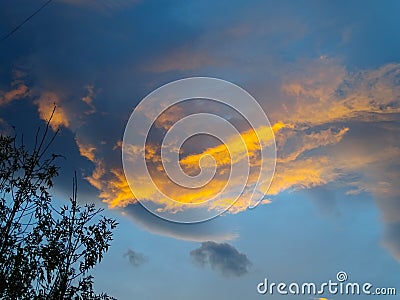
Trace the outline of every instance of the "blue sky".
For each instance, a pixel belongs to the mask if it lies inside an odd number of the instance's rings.
[[[336,277],[337,272],[346,271],[352,281],[372,282],[376,286],[397,288],[399,293],[400,257],[399,123],[400,109],[400,6],[399,1],[231,1],[55,0],[11,36],[0,43],[0,124],[2,132],[10,132],[13,125],[28,137],[48,117],[54,102],[58,106],[52,129],[62,129],[53,150],[66,156],[54,195],[60,201],[69,195],[71,178],[74,170],[78,171],[80,201],[97,203],[120,222],[113,245],[103,261],[95,270],[95,287],[120,299],[279,299],[291,296],[257,295],[256,286],[266,277],[277,282],[326,281]],[[121,144],[126,123],[137,104],[153,90],[169,82],[192,76],[210,76],[230,81],[244,88],[256,99],[267,114],[275,134],[277,153],[276,172],[264,203],[250,210],[240,201],[221,217],[199,224],[174,224],[153,216],[136,202],[126,182],[121,164]],[[43,3],[38,0],[4,1],[0,5],[0,35],[5,35]],[[173,109],[159,124],[155,136],[187,114],[208,110],[230,117],[235,124],[246,128],[236,115],[204,102]],[[186,157],[215,148],[215,141],[197,139],[185,149]],[[352,296],[326,295],[327,299],[348,299]],[[392,296],[370,296],[375,299],[396,299]],[[309,299],[314,297],[292,296],[299,299]]]

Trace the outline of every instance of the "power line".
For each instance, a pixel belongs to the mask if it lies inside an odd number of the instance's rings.
[[[6,40],[7,39],[19,29],[32,18],[37,14],[44,8],[54,0],[48,0],[34,12],[23,21],[7,34],[1,38],[0,42],[2,42]]]

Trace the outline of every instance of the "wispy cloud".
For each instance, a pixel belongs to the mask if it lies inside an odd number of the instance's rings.
[[[277,112],[276,116],[292,123],[308,124],[313,126],[335,122],[350,120],[370,121],[385,120],[395,117],[395,114],[400,112],[399,98],[400,92],[399,80],[400,64],[388,64],[376,69],[351,73],[334,61],[323,57],[302,68],[301,74],[290,74],[287,82],[282,85],[283,92],[292,97],[289,103],[285,103],[282,110]]]
[[[7,104],[15,100],[17,100],[25,97],[28,95],[29,91],[28,87],[24,84],[18,84],[18,85],[14,87],[10,90],[6,92],[4,92],[0,91],[0,106]]]
[[[96,112],[96,109],[93,102],[96,96],[96,92],[94,86],[92,85],[88,85],[86,86],[87,94],[83,97],[80,99],[89,106],[90,110],[87,111],[86,114],[92,114]]]
[[[24,77],[26,76],[25,72],[21,71],[17,69],[13,69],[13,80],[11,84],[11,89],[4,91],[0,90],[0,106],[8,104],[15,100],[22,99],[30,96],[30,91],[28,87],[24,81]]]
[[[159,73],[171,71],[188,71],[197,69],[201,67],[203,68],[208,65],[221,64],[221,61],[218,61],[210,56],[206,51],[194,51],[187,47],[184,47],[173,51],[163,57],[157,58],[156,60],[149,63],[143,67],[145,71],[147,71]]]

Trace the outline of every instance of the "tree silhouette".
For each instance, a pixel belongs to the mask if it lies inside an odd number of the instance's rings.
[[[93,277],[90,272],[96,264],[102,260],[104,254],[109,248],[117,222],[113,219],[101,216],[102,209],[97,209],[94,204],[79,205],[77,201],[77,180],[76,173],[73,179],[72,196],[67,204],[59,209],[54,208],[49,190],[53,187],[53,179],[58,175],[59,169],[55,164],[58,155],[48,154],[49,148],[57,134],[49,135],[50,118],[43,133],[37,131],[33,150],[29,151],[22,140],[18,145],[16,136],[0,135],[0,299],[115,299],[105,294],[95,295],[93,288]]]

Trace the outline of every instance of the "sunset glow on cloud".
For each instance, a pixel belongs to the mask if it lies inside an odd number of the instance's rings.
[[[341,141],[351,129],[348,124],[338,126],[335,122],[339,121],[343,122],[357,118],[366,123],[373,122],[382,117],[389,118],[400,111],[400,107],[396,101],[400,95],[400,89],[393,87],[395,77],[400,71],[400,66],[389,65],[379,69],[362,73],[353,79],[355,87],[350,85],[342,88],[344,78],[351,80],[340,68],[333,66],[336,71],[325,74],[316,74],[317,78],[308,78],[303,82],[284,84],[283,91],[296,99],[296,104],[289,108],[283,105],[283,109],[292,112],[287,114],[287,118],[281,120],[272,127],[277,143],[277,165],[272,184],[266,195],[275,196],[284,190],[310,188],[326,184],[353,172],[378,160],[390,164],[390,159],[397,156],[396,150],[389,156],[369,158],[364,156],[355,157],[332,153],[330,149]],[[159,147],[149,144],[146,148],[146,158],[157,185],[169,195],[180,202],[172,204],[162,198],[155,199],[151,184],[140,182],[140,177],[137,178],[137,183],[149,200],[164,204],[167,210],[175,210],[185,203],[201,203],[220,192],[226,184],[226,176],[229,172],[232,163],[230,156],[240,159],[249,158],[250,165],[255,168],[259,165],[257,152],[261,149],[253,130],[243,131],[240,138],[244,140],[246,148],[241,148],[238,137],[229,140],[227,145],[221,144],[196,154],[184,154],[180,161],[183,170],[189,174],[199,172],[199,160],[208,154],[215,159],[218,172],[211,182],[200,189],[186,191],[173,184],[163,170]],[[95,163],[96,167],[92,175],[87,178],[100,192],[100,197],[112,208],[123,207],[136,201],[120,169],[107,170],[103,163],[94,158],[94,146],[78,144],[81,154]],[[175,114],[169,117],[161,115],[156,124],[161,128],[168,130],[177,115]],[[235,213],[248,209],[245,194],[229,210]],[[132,156],[140,159],[141,149],[133,149]],[[211,160],[204,160],[201,166],[207,168],[214,164]],[[363,180],[351,183],[352,189],[357,183],[362,191]],[[283,117],[281,111],[273,111],[271,115]],[[228,196],[220,198],[221,203],[232,200]],[[250,173],[249,184],[258,179]],[[375,85],[370,85],[365,79],[369,79]],[[180,109],[178,115],[184,115],[184,111]],[[344,94],[337,94],[340,88]],[[266,140],[261,142],[266,144],[271,141]],[[212,208],[219,207],[214,202]],[[320,113],[315,113],[316,108]]]
[[[78,199],[83,203],[96,202],[105,215],[117,218],[120,225],[110,257],[98,270],[101,280],[97,285],[109,287],[119,299],[255,299],[257,283],[264,279],[302,282],[328,280],[345,270],[351,281],[368,281],[384,286],[398,286],[400,251],[400,23],[398,1],[367,1],[360,6],[360,2],[282,1],[225,1],[59,0],[50,3],[0,43],[0,133],[15,135],[29,147],[34,145],[38,127],[42,130],[54,111],[47,133],[58,134],[48,151],[62,156],[57,161],[60,175],[54,185],[54,198],[60,203],[71,196],[71,177],[76,171],[78,178]],[[1,36],[5,36],[41,5],[39,0],[5,1],[0,2]],[[237,87],[240,92],[234,93],[225,85],[196,86],[189,78],[223,81]],[[172,88],[162,95],[156,92],[164,87],[189,80],[185,89]],[[307,298],[349,300],[348,295],[322,295]],[[140,114],[133,126],[128,126],[136,112]]]

